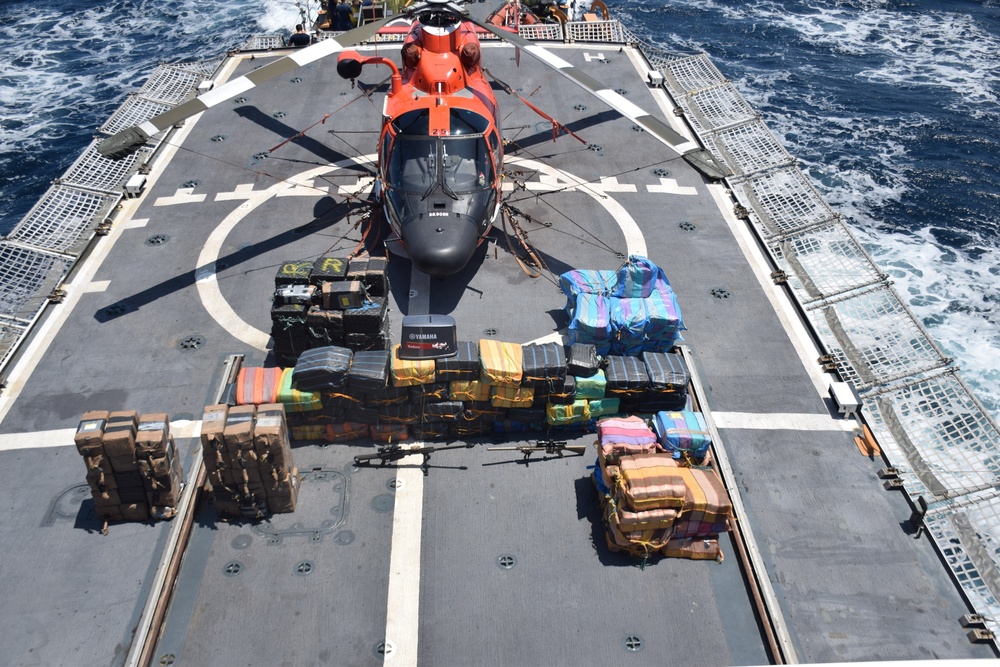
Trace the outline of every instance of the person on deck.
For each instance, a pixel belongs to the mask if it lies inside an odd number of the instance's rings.
[[[312,43],[312,38],[304,29],[303,24],[296,24],[295,31],[288,40],[288,45],[296,47],[300,47],[307,46]]]
[[[352,17],[353,19],[353,12],[351,7],[346,0],[339,0],[335,10],[335,30],[342,31],[352,30],[353,26]]]

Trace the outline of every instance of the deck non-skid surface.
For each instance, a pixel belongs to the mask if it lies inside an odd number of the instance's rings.
[[[606,551],[589,470],[592,455],[522,464],[485,448],[436,454],[418,492],[391,488],[393,470],[351,470],[356,447],[296,446],[296,462],[305,474],[299,510],[264,525],[217,523],[211,506],[201,506],[156,655],[179,664],[299,664],[373,664],[384,639],[397,641],[397,659],[436,665],[675,664],[752,664],[768,659],[729,538],[723,539],[724,563],[659,560],[645,567]],[[764,290],[699,175],[674,155],[565,81],[506,48],[485,46],[485,66],[586,139],[587,147],[564,135],[552,143],[551,126],[509,98],[500,97],[512,202],[535,249],[551,271],[617,268],[630,250],[640,250],[666,269],[690,329],[685,334],[706,384],[708,406],[729,416],[720,423],[756,537],[800,660],[991,656],[988,647],[970,645],[957,621],[966,607],[925,537],[916,541],[905,532],[906,502],[880,487],[876,463],[860,458],[848,432],[834,423]],[[245,353],[250,366],[264,363],[274,274],[281,261],[354,251],[372,169],[349,158],[375,153],[384,71],[366,71],[357,89],[338,78],[331,62],[310,65],[209,111],[183,129],[184,142],[153,185],[0,425],[3,434],[71,429],[86,408],[168,411],[172,419],[197,419],[216,385],[220,361],[232,353]],[[2,451],[6,504],[15,509],[2,525],[6,579],[0,621],[21,631],[9,654],[19,663],[121,663],[164,526],[120,525],[108,538],[74,527],[85,469],[72,447]],[[491,337],[523,344],[565,327],[564,298],[549,275],[529,279],[512,258],[501,226],[461,274],[445,280],[412,279],[406,260],[391,260],[393,333],[410,310],[454,315],[463,340]],[[618,46],[557,47],[560,56],[625,92],[628,99],[654,113],[658,102]],[[392,530],[396,496],[421,503],[419,545]],[[114,602],[84,577],[107,558],[117,567]],[[408,558],[420,567],[417,612],[398,583]],[[268,149],[332,112],[326,123],[268,155]],[[745,415],[795,415],[770,427]],[[47,524],[45,509],[58,498],[62,511]],[[31,585],[32,568],[44,568],[45,583]],[[259,65],[261,59],[240,63],[236,75]],[[642,650],[629,651],[627,637],[640,637]],[[496,559],[512,555],[515,567],[502,569]]]

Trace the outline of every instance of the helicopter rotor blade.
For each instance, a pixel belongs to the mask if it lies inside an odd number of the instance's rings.
[[[114,135],[103,140],[98,146],[98,151],[105,157],[115,160],[119,160],[133,153],[143,146],[148,138],[188,118],[250,90],[260,84],[330,55],[341,52],[346,48],[369,39],[388,22],[400,18],[397,14],[359,27],[332,38],[315,43],[286,56],[179,105],[140,124],[120,131]]]
[[[711,154],[694,141],[689,140],[659,119],[651,115],[610,88],[548,50],[513,33],[493,25],[469,19],[472,23],[517,47],[558,72],[592,94],[651,134],[683,158],[700,172],[710,178],[721,179],[729,174],[728,170],[717,162]]]

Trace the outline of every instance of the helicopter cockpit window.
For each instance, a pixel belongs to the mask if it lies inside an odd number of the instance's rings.
[[[463,109],[452,109],[450,112],[450,135],[459,135],[483,134],[489,129],[489,123],[488,119],[477,113]]]
[[[393,145],[389,166],[389,182],[403,191],[426,193],[440,185],[446,194],[450,191],[457,193],[470,192],[491,186],[494,177],[493,164],[487,142],[483,136],[421,137],[398,135]]]
[[[398,136],[393,146],[390,167],[389,181],[405,191],[418,191],[423,192],[437,181],[437,139],[429,137],[418,138],[407,136]]]
[[[492,183],[493,175],[492,163],[485,139],[481,136],[457,137],[452,136],[441,140],[443,175],[448,186],[456,192],[466,192],[482,188]]]

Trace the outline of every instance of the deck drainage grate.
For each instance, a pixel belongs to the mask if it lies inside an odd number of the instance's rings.
[[[175,664],[176,658],[175,654],[168,653],[161,656],[159,660],[159,665],[166,667]]]
[[[390,480],[386,483],[386,487],[391,490],[397,490],[403,486],[403,480],[397,479],[395,478]]]
[[[497,564],[501,569],[508,570],[512,569],[516,564],[516,559],[513,555],[505,554],[497,557]]]
[[[376,644],[373,648],[373,654],[379,658],[387,659],[393,655],[394,651],[394,646],[391,641],[386,640]]]
[[[243,564],[239,561],[229,561],[222,569],[224,575],[234,577],[241,573],[243,569]]]
[[[297,76],[290,79],[290,83],[300,83],[304,80],[300,77],[297,77]]]
[[[205,342],[205,338],[200,335],[193,335],[183,338],[178,344],[178,348],[182,351],[190,351],[198,349],[203,346]]]
[[[304,560],[295,565],[293,571],[296,576],[307,576],[313,572],[314,568],[314,564],[308,560]]]
[[[248,102],[247,98],[241,96],[234,99],[233,102],[236,104],[242,104]]]
[[[164,244],[169,241],[169,236],[164,234],[156,234],[146,239],[145,244],[149,246],[159,246]]]
[[[498,335],[498,330],[495,328],[488,328],[482,331],[485,336],[494,337]]]
[[[248,535],[239,535],[232,540],[231,544],[234,549],[242,550],[248,548],[251,544],[253,540],[252,536]]]
[[[665,178],[670,176],[670,172],[666,169],[662,168],[655,168],[650,171],[653,175],[659,178]]]
[[[646,131],[640,126],[636,125],[632,125],[631,128],[634,132],[638,133],[642,133]]]
[[[287,115],[285,112],[281,111],[277,111],[272,114],[272,118],[279,119],[283,118]]]
[[[211,136],[210,141],[218,143],[224,142],[226,140],[226,136],[224,135],[216,135],[212,137]]]
[[[684,231],[695,231],[696,227],[692,222],[688,221],[683,221],[677,224],[679,228]]]
[[[189,180],[185,182],[180,186],[183,188],[193,189],[199,185],[199,181],[195,180]]]
[[[579,111],[583,112],[588,110],[588,106],[585,104],[576,104],[578,105],[574,105],[573,109]]]
[[[270,546],[280,546],[283,540],[281,535],[272,534],[267,536],[266,544]]]
[[[633,653],[641,652],[643,648],[642,638],[639,635],[633,634],[629,634],[622,639],[622,644],[626,651]]]
[[[726,288],[722,287],[715,287],[710,290],[710,294],[714,297],[718,299],[728,299],[730,296],[730,292]]]
[[[622,96],[626,96],[629,94],[627,90],[622,88],[618,88],[614,89],[614,92]]]
[[[387,494],[381,494],[374,497],[371,502],[371,507],[376,511],[382,513],[387,513],[392,511],[394,506],[394,496]]]
[[[597,144],[591,143],[586,144],[586,149],[598,154],[603,154],[603,146]]]
[[[266,159],[269,155],[268,151],[263,151],[257,153],[253,155],[253,159],[258,160],[262,160]]]
[[[351,544],[355,538],[355,534],[350,530],[341,530],[334,536],[334,540],[337,544],[345,546]]]

